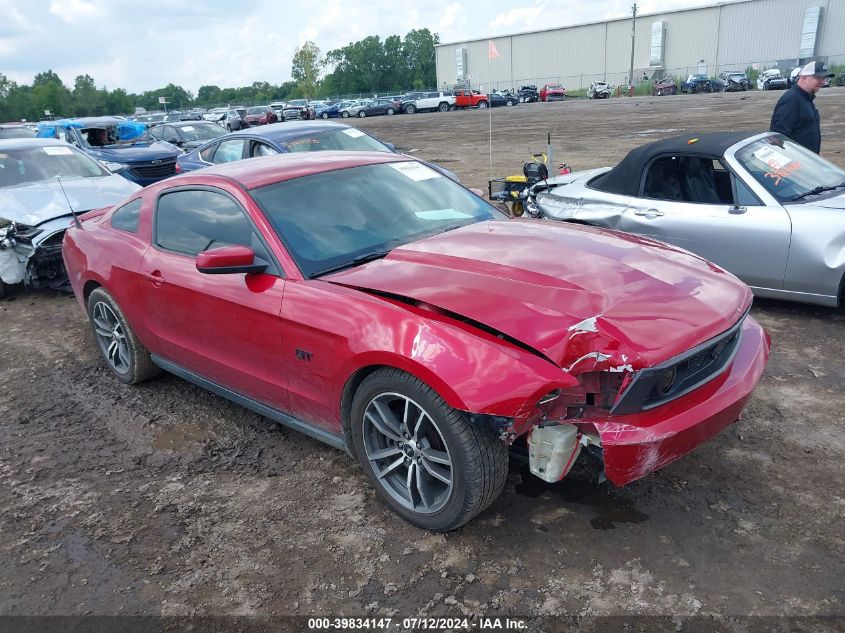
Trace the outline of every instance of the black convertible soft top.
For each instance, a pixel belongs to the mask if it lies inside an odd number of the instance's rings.
[[[721,157],[726,149],[738,142],[760,132],[738,131],[736,132],[701,133],[691,133],[656,141],[631,150],[614,168],[590,182],[590,187],[601,191],[623,195],[638,196],[643,172],[655,157],[669,155],[700,156]]]

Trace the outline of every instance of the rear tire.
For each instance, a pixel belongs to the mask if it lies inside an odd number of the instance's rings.
[[[488,102],[486,101],[480,101],[477,106],[480,109],[486,109],[488,106]]]
[[[342,118],[349,118],[350,115],[348,111],[343,111],[341,114]]]
[[[321,118],[325,120],[326,119],[330,118],[329,117],[328,113],[324,112],[321,114]]]
[[[356,392],[351,407],[352,448],[367,477],[383,501],[404,519],[423,529],[446,531],[458,528],[487,508],[499,495],[504,487],[508,469],[508,450],[490,429],[472,423],[464,413],[449,407],[433,389],[417,378],[397,369],[386,368],[374,372],[363,381]]]
[[[358,112],[358,117],[361,118],[365,118],[367,115],[365,111],[362,110]]]
[[[144,381],[158,374],[161,370],[152,361],[149,353],[137,337],[114,298],[101,287],[93,291],[87,300],[87,311],[95,340],[108,368],[123,383],[134,384]]]
[[[393,115],[395,114],[395,110],[393,108],[389,108],[386,110],[386,114],[389,115]]]
[[[440,103],[438,107],[438,111],[443,112],[447,112],[449,109],[449,104],[444,102]]]

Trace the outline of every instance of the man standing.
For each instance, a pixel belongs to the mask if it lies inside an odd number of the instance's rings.
[[[795,84],[781,96],[774,109],[770,126],[771,131],[781,133],[814,152],[819,154],[821,141],[819,112],[813,102],[818,91],[826,78],[835,76],[823,62],[813,61],[804,66],[799,73]]]

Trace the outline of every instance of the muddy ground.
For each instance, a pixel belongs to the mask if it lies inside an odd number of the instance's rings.
[[[845,315],[844,311],[758,300],[752,313],[773,336],[773,353],[766,373],[740,421],[686,458],[622,490],[597,484],[586,470],[556,485],[543,484],[514,462],[505,492],[492,508],[459,531],[445,535],[423,532],[401,521],[379,502],[351,458],[167,374],[135,388],[121,385],[111,377],[98,356],[83,313],[70,296],[18,291],[0,306],[0,614],[370,614],[603,615],[608,614],[843,615],[843,489],[843,412],[845,408]],[[494,175],[517,174],[530,149],[542,149],[547,131],[555,128],[555,156],[578,169],[611,164],[631,148],[678,130],[765,129],[777,94],[753,93],[536,104],[494,110]],[[489,174],[487,111],[388,117],[353,122],[409,151],[454,170],[469,185],[485,186]],[[822,91],[823,155],[845,168],[845,88]]]

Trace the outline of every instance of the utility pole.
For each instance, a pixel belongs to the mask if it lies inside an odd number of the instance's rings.
[[[636,19],[638,8],[636,2],[632,7],[632,13],[633,17],[632,22],[632,31],[631,58],[630,62],[629,83],[630,86],[633,87],[633,80],[634,58],[635,45],[636,25]]]

